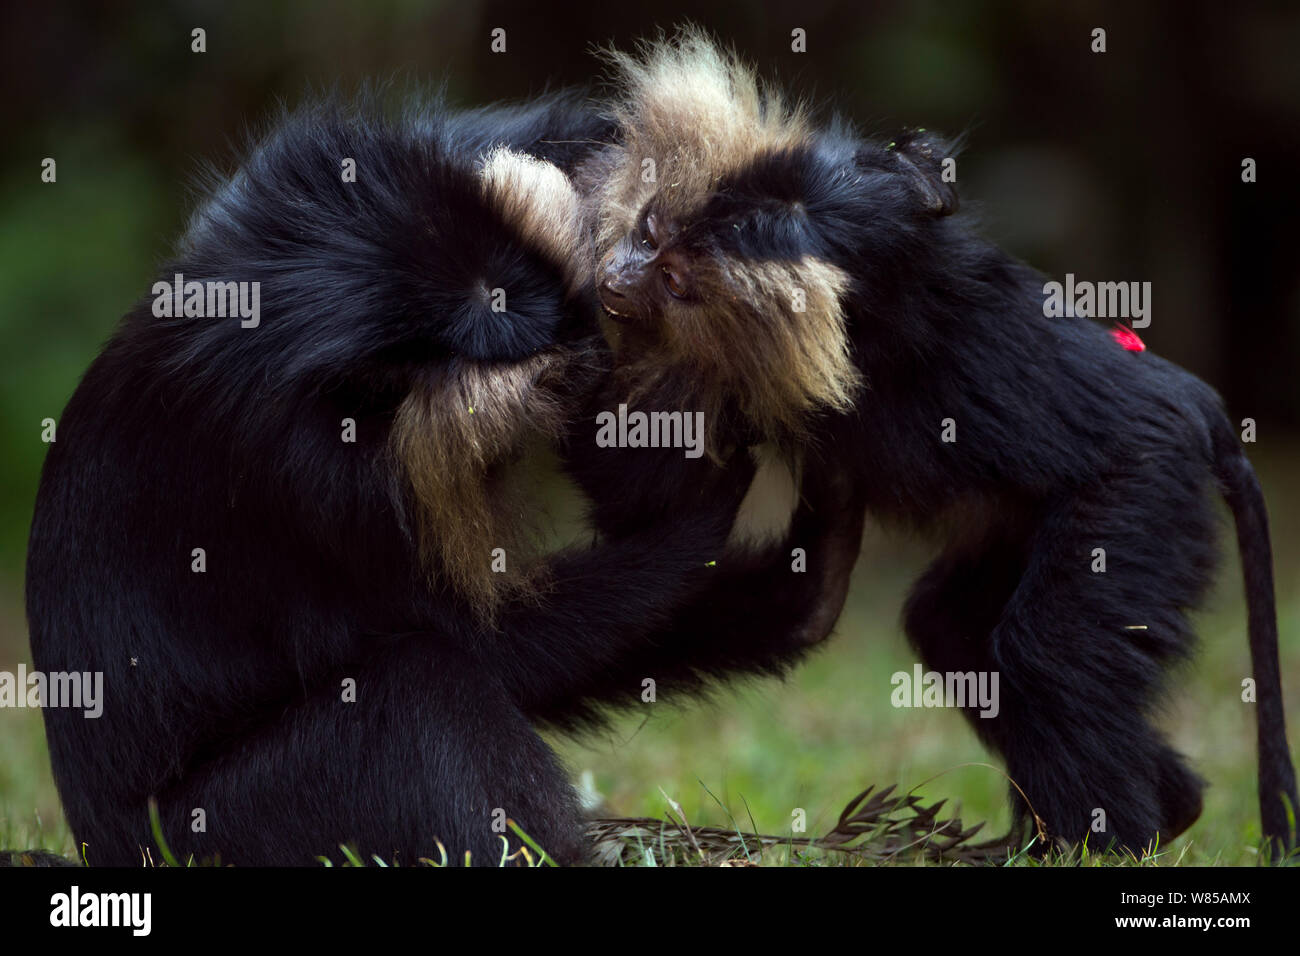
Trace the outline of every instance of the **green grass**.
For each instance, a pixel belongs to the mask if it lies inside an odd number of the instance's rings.
[[[663,794],[678,802],[692,825],[732,826],[732,815],[743,829],[777,835],[788,834],[795,809],[806,810],[807,836],[830,829],[846,802],[871,783],[917,789],[929,801],[959,801],[963,824],[984,820],[989,838],[1002,835],[1009,824],[1003,774],[982,764],[1001,764],[983,750],[960,715],[946,709],[895,709],[889,704],[890,675],[915,663],[897,620],[909,581],[924,566],[926,551],[870,531],[846,609],[830,644],[786,682],[764,681],[724,691],[708,704],[688,702],[679,707],[663,698],[617,720],[608,734],[584,741],[554,741],[575,777],[587,770],[604,800],[603,812],[627,816],[662,816],[670,810]],[[1198,824],[1160,854],[1159,865],[1254,865],[1260,834],[1257,803],[1254,705],[1240,702],[1240,681],[1250,673],[1239,565],[1225,535],[1225,555],[1215,591],[1197,620],[1202,645],[1195,660],[1176,674],[1161,724],[1210,785]],[[1296,457],[1254,454],[1269,498],[1275,551],[1283,682],[1286,689],[1289,741],[1300,738],[1300,514],[1284,490],[1297,487]]]
[[[729,813],[745,830],[788,835],[794,810],[805,809],[808,835],[828,831],[849,799],[870,783],[915,788],[930,801],[949,798],[944,815],[959,813],[965,825],[984,820],[989,838],[1003,834],[1009,823],[1003,774],[983,764],[1001,764],[982,749],[958,713],[941,709],[894,709],[889,702],[889,676],[914,664],[896,622],[906,579],[887,557],[880,568],[860,564],[851,601],[831,645],[784,684],[769,680],[719,697],[714,703],[674,709],[662,698],[647,711],[620,719],[605,737],[581,742],[556,741],[573,772],[590,771],[609,811],[624,815],[662,816],[670,809],[660,789],[679,804],[692,825],[730,826]],[[1225,599],[1220,607],[1202,617],[1203,655],[1179,674],[1163,724],[1210,785],[1201,820],[1171,848],[1184,865],[1253,864],[1259,829],[1255,781],[1254,713],[1240,701],[1239,678],[1250,673],[1240,606]],[[1300,656],[1293,638],[1284,648],[1288,687],[1295,688]],[[1284,634],[1300,635],[1300,605],[1290,603],[1281,617]],[[1290,739],[1300,739],[1296,701],[1289,701]],[[1226,572],[1224,585],[1237,583]]]

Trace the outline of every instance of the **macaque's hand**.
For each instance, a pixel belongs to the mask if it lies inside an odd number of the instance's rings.
[[[616,535],[624,535],[658,526],[686,521],[715,523],[720,529],[723,541],[727,537],[754,477],[756,467],[750,455],[740,448],[721,464],[707,457],[687,459],[680,449],[605,449],[608,455],[622,457],[618,467],[622,480],[610,499],[594,501],[598,524],[603,532]]]
[[[697,419],[692,411],[661,406],[653,397],[625,409],[624,415],[657,411],[676,413],[682,425],[669,428],[670,437],[684,439],[670,447],[626,447],[609,441],[632,429],[619,427],[619,406],[629,404],[622,386],[611,378],[592,391],[571,426],[563,449],[566,469],[592,502],[592,518],[601,534],[620,537],[685,520],[723,521],[729,530],[754,476],[755,464],[739,442],[706,450]]]

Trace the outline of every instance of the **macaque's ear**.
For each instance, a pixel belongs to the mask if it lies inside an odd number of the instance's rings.
[[[955,170],[945,182],[944,160],[950,156],[950,146],[940,138],[922,129],[907,130],[887,148],[898,158],[899,170],[907,175],[918,194],[927,212],[936,217],[951,215],[957,211],[959,203],[955,181]]]

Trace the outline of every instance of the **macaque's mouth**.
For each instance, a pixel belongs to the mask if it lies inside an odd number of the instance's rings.
[[[625,297],[617,296],[609,293],[602,289],[598,295],[601,306],[608,315],[616,321],[622,323],[632,323],[640,320],[641,316],[632,311],[631,305]]]
[[[631,323],[635,321],[635,317],[620,313],[602,303],[603,308],[607,315],[615,321],[620,323],[627,324]]]

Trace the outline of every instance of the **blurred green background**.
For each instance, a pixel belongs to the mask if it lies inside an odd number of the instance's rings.
[[[1300,740],[1300,395],[1295,371],[1300,361],[1300,57],[1300,7],[1294,4],[930,2],[649,4],[497,2],[214,2],[138,6],[116,3],[12,5],[6,10],[0,113],[6,144],[0,160],[0,670],[28,659],[22,597],[25,539],[43,453],[39,422],[58,416],[78,377],[183,227],[192,200],[186,185],[201,161],[229,168],[238,145],[280,99],[292,103],[311,90],[391,76],[445,84],[452,99],[465,104],[526,96],[550,85],[593,80],[595,42],[624,42],[689,18],[710,28],[796,92],[844,111],[869,132],[889,136],[906,124],[969,135],[959,172],[962,195],[988,235],[1049,274],[1153,282],[1154,322],[1143,334],[1149,346],[1200,375],[1223,392],[1234,415],[1258,420],[1257,461],[1273,513],[1279,605],[1292,740]],[[806,809],[811,833],[831,826],[844,802],[867,783],[925,784],[926,796],[961,798],[967,816],[1005,825],[1002,777],[991,768],[962,766],[987,759],[955,713],[891,709],[889,675],[913,664],[896,622],[907,581],[925,562],[925,550],[871,530],[838,638],[788,684],[764,683],[719,693],[711,704],[660,705],[622,719],[605,736],[559,744],[575,774],[586,769],[610,812],[662,814],[671,795],[693,822],[728,823],[724,804],[744,826],[787,833],[793,809]],[[1173,738],[1212,783],[1203,819],[1185,840],[1195,861],[1245,862],[1256,831],[1252,710],[1239,702],[1239,681],[1249,673],[1239,581],[1231,558],[1201,622],[1205,652],[1179,679],[1165,719]],[[0,711],[0,844],[72,849],[49,773],[39,716],[26,710]],[[41,159],[58,160],[58,183],[40,182]],[[1258,160],[1258,183],[1240,182],[1241,159]],[[1089,52],[1093,27],[1107,29],[1107,53]],[[190,52],[192,28],[207,30],[207,53]],[[489,33],[507,30],[507,53],[490,53]],[[791,52],[795,28],[807,31],[807,53]]]

